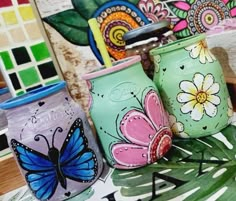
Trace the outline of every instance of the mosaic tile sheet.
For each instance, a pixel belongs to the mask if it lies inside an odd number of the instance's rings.
[[[19,95],[41,86],[55,82],[59,80],[57,73],[47,46],[39,28],[29,0],[0,0],[0,55],[3,60],[4,66],[8,73],[14,87],[16,95]]]

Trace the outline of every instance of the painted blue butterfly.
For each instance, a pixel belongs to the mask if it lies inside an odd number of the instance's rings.
[[[50,147],[49,143],[46,137],[41,134],[37,134],[34,138],[35,141],[39,141],[41,137],[46,141],[48,148],[48,154],[47,156],[28,147],[22,144],[14,139],[11,140],[12,147],[16,154],[19,163],[22,168],[27,171],[25,177],[28,184],[31,190],[34,194],[39,200],[48,200],[52,197],[56,190],[58,183],[65,189],[67,189],[67,182],[66,178],[76,181],[81,182],[90,182],[96,177],[97,173],[97,160],[95,155],[93,151],[88,148],[88,143],[84,133],[82,120],[79,118],[75,120],[75,121],[71,127],[65,140],[60,151],[54,146],[54,140],[56,132],[61,132],[64,130],[60,127],[57,127],[53,133],[52,142],[52,147]]]

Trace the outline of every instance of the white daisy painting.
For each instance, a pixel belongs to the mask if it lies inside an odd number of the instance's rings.
[[[205,64],[207,62],[211,63],[215,61],[216,59],[214,55],[212,54],[208,48],[205,40],[201,40],[203,41],[199,41],[199,42],[189,46],[184,49],[188,51],[189,51],[190,57],[194,59],[198,58],[200,62],[200,63]]]
[[[182,122],[178,121],[177,120],[175,116],[173,115],[169,115],[169,121],[170,127],[174,135],[180,137],[185,138],[189,138],[189,135],[188,134],[184,132],[184,126]]]
[[[207,116],[212,117],[216,116],[217,112],[217,108],[219,105],[221,101],[220,97],[216,94],[218,94],[220,90],[220,85],[216,82],[215,81],[214,76],[210,73],[205,76],[200,73],[196,73],[193,77],[192,81],[189,81],[185,80],[181,82],[179,86],[182,91],[177,95],[177,101],[182,104],[181,109],[180,109],[182,113],[186,114],[190,113],[191,119],[195,121],[199,121],[203,118],[204,114],[209,115]]]

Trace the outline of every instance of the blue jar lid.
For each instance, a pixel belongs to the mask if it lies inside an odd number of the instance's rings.
[[[20,96],[9,99],[6,101],[0,104],[0,108],[3,109],[9,109],[27,104],[29,103],[45,97],[57,92],[65,87],[66,85],[65,81],[60,81],[60,82],[53,84],[41,87],[34,90],[28,92]]]
[[[6,88],[1,88],[0,91],[0,95],[2,95],[9,92],[9,91],[8,87],[4,87]]]

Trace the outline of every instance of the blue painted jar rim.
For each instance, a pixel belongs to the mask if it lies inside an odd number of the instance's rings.
[[[160,53],[164,53],[174,51],[177,49],[189,46],[193,44],[198,42],[199,41],[204,40],[206,38],[205,34],[197,34],[199,35],[194,35],[187,38],[180,39],[164,45],[162,47],[158,47],[151,50],[149,51],[150,55],[154,56],[160,54]]]
[[[14,108],[20,106],[30,103],[45,97],[55,93],[59,91],[65,87],[66,86],[66,82],[64,81],[60,81],[60,82],[48,85],[35,89],[24,94],[20,96],[9,99],[7,101],[3,102],[0,104],[0,108],[5,110],[8,109]]]
[[[9,92],[9,91],[8,87],[4,87],[6,88],[1,88],[0,91],[0,95],[2,95]]]

